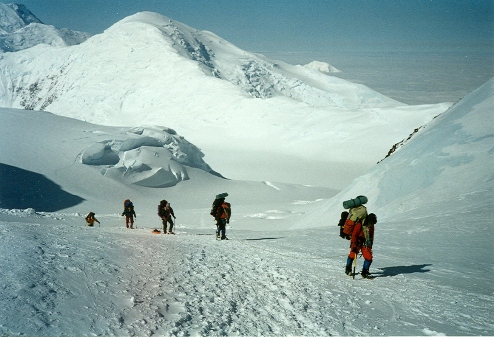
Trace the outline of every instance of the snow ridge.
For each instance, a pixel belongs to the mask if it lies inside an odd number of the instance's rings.
[[[12,3],[6,5],[0,2],[0,34],[7,34],[12,33],[32,23],[42,23],[27,7],[21,4]]]
[[[303,69],[279,62],[275,62],[266,58],[262,55],[258,55],[241,50],[230,43],[210,32],[199,31],[165,17],[161,19],[168,22],[162,29],[170,38],[178,53],[200,63],[204,72],[215,77],[226,80],[239,87],[253,97],[266,99],[278,95],[289,97],[297,101],[304,102],[316,106],[325,106],[332,105],[341,106],[338,101],[332,99],[332,94],[310,85],[300,78],[298,72],[317,70],[321,73],[338,72],[337,69],[326,63],[314,61]],[[141,16],[156,15],[149,13],[140,13],[126,19],[130,21]],[[320,76],[319,80],[324,82],[328,79]],[[317,64],[320,68],[315,68]],[[385,101],[384,97],[380,99]]]

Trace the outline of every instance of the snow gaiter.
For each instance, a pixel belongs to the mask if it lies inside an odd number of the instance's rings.
[[[372,260],[364,260],[363,266],[363,270],[364,270],[368,271],[372,262]]]

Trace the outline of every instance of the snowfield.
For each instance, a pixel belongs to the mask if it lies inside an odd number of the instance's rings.
[[[201,32],[154,13],[137,13],[75,47],[57,47],[42,45],[0,56],[0,336],[278,336],[387,335],[441,336],[450,335],[494,335],[493,241],[494,159],[494,78],[455,104],[408,106],[392,100],[365,87],[328,76],[331,66],[314,62],[310,67],[290,66],[239,50],[210,32]],[[352,278],[344,274],[349,242],[339,237],[338,223],[343,201],[361,195],[369,197],[368,211],[377,215],[373,262],[370,269],[375,279]],[[229,240],[216,240],[210,208],[216,194],[224,192],[232,206],[232,218],[226,232]],[[176,213],[175,235],[151,234],[162,226],[156,210],[161,199],[168,200]],[[137,217],[134,230],[126,229],[122,211],[126,198],[133,200]],[[101,224],[88,228],[83,217],[93,211]],[[398,149],[381,162],[392,145]],[[356,270],[360,271],[363,261],[359,257]]]
[[[87,133],[83,141],[76,131],[78,124],[96,131],[105,128],[40,112],[2,110],[1,117],[20,115],[7,123],[2,121],[2,135],[11,130],[7,150],[17,144],[17,151],[31,156],[2,156],[3,163],[8,159],[23,169],[54,173],[53,178],[62,188],[85,199],[61,211],[48,213],[32,210],[3,209],[0,213],[2,283],[0,333],[8,335],[164,335],[168,336],[207,335],[488,335],[494,334],[492,264],[488,256],[492,250],[493,232],[491,227],[493,186],[492,171],[492,123],[478,123],[491,121],[490,107],[494,99],[494,81],[491,81],[433,122],[402,148],[338,195],[329,189],[272,182],[254,182],[226,180],[196,168],[190,168],[191,179],[166,189],[117,184],[90,166],[74,161],[68,167],[59,160],[64,158],[72,160],[84,143],[93,143],[100,133]],[[337,224],[342,199],[354,197],[356,190],[370,197],[368,208],[378,215],[374,262],[370,270],[377,277],[373,280],[347,277],[343,272],[349,243],[339,238]],[[209,207],[216,193],[228,190],[233,207],[233,218],[227,230],[229,241],[216,241]],[[416,154],[421,145],[440,157],[426,165],[412,165],[403,181],[412,176],[417,187],[410,195],[398,183],[393,190],[374,187],[387,185],[396,178],[388,172],[405,162],[417,160]],[[171,201],[177,215],[176,235],[153,235],[150,230],[161,227],[154,210],[161,198]],[[134,201],[138,215],[135,230],[125,230],[120,204],[128,196]],[[22,182],[2,181],[2,202],[22,187]],[[52,137],[35,126],[44,117],[57,124]],[[90,210],[95,211],[102,225],[92,228],[85,226],[83,216]],[[444,139],[443,130],[448,125],[455,126],[457,138]],[[468,160],[458,162],[453,158],[462,157],[464,149],[471,149]],[[41,160],[51,149],[57,149],[59,155]],[[74,137],[59,137],[70,129]],[[46,142],[26,143],[29,138]],[[430,172],[438,172],[432,183]],[[444,169],[443,165],[454,167],[454,171]],[[444,141],[449,152],[444,154]],[[85,189],[78,184],[91,184]]]
[[[413,256],[408,256],[406,248],[398,254],[388,247],[387,231],[383,229],[376,256],[376,280],[352,279],[342,273],[346,253],[346,243],[337,236],[336,226],[300,231],[263,231],[241,230],[233,223],[229,231],[230,241],[215,241],[212,225],[194,229],[179,223],[176,235],[152,235],[149,228],[130,230],[108,224],[122,222],[116,217],[102,217],[102,227],[85,228],[82,218],[66,217],[56,220],[50,215],[26,224],[20,218],[15,222],[1,223],[2,247],[8,247],[10,253],[1,262],[2,270],[9,270],[3,277],[6,285],[0,292],[4,305],[1,310],[2,334],[51,335],[181,336],[254,335],[302,335],[489,335],[493,332],[492,309],[492,286],[488,277],[481,279],[478,274],[460,273],[450,269],[455,267],[420,250]],[[399,223],[385,222],[382,227],[400,226]]]

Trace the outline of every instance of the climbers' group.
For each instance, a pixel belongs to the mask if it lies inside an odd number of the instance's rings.
[[[210,214],[214,217],[216,224],[216,239],[229,240],[226,236],[226,225],[229,224],[231,215],[231,204],[224,199],[228,196],[228,193],[222,193],[217,195],[213,203]],[[162,226],[162,231],[155,229],[151,232],[154,234],[175,234],[173,230],[176,217],[173,209],[167,200],[164,199],[159,202],[157,213],[161,220]],[[135,211],[133,202],[129,199],[125,199],[123,205],[124,205],[124,209],[121,215],[125,217],[125,224],[127,229],[134,229],[134,223],[137,216]],[[90,212],[85,218],[88,226],[93,227],[95,222],[100,223],[95,217],[95,212]]]

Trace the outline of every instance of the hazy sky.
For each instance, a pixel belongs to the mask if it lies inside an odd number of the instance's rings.
[[[480,76],[479,83],[490,76],[494,76],[494,65],[485,74],[474,59],[485,52],[481,67],[486,67],[486,59],[494,55],[494,0],[273,0],[64,0],[14,0],[24,4],[45,24],[93,33],[99,33],[121,19],[140,11],[154,11],[200,30],[209,30],[245,50],[262,53],[269,57],[292,63],[306,63],[315,59],[331,63],[336,66],[355,68],[354,62],[370,62],[368,55],[364,57],[362,53],[375,52],[385,55],[392,61],[398,59],[392,53],[448,52],[456,55],[452,66],[466,66],[462,71],[472,72],[468,67],[477,66]],[[394,64],[398,69],[417,66],[417,64],[402,64]],[[369,66],[378,67],[379,60],[375,59]],[[471,57],[467,62],[461,58]]]
[[[209,30],[243,48],[248,50],[289,51],[318,51],[327,49],[331,45],[347,46],[356,48],[360,45],[383,47],[398,44],[450,43],[457,44],[476,42],[494,41],[494,1],[489,0],[325,0],[169,0],[16,0],[25,5],[46,24],[94,33],[99,33],[124,17],[140,11],[154,11],[198,29]]]

